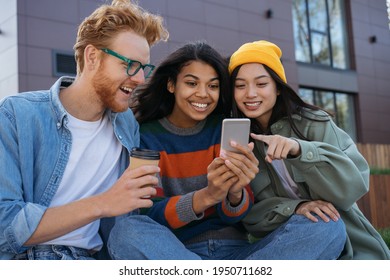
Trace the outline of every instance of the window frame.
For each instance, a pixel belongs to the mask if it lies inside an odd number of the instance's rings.
[[[52,74],[54,77],[69,76],[76,76],[77,74],[77,64],[75,60],[74,52],[70,51],[58,50],[52,50]],[[76,72],[67,72],[59,71],[59,60],[58,58],[60,55],[65,56],[71,57],[74,59],[75,71]]]
[[[322,108],[319,103],[318,105],[316,102],[319,98],[317,97],[325,93],[329,93],[332,94],[332,104],[333,108],[331,112],[328,108],[323,108],[323,109],[335,115],[333,119],[337,126],[338,126],[351,136],[350,137],[356,142],[358,137],[358,132],[357,130],[358,126],[357,122],[356,99],[356,93],[343,92],[329,89],[323,89],[311,87],[303,86],[299,86],[298,95],[306,102]],[[349,117],[350,121],[348,123],[340,124],[340,119],[339,104],[337,98],[340,94],[347,97],[348,112],[347,113]],[[302,96],[301,90],[311,91],[312,98],[311,98],[313,102],[308,102],[306,98],[305,100]],[[346,125],[349,127],[342,127]]]
[[[339,0],[339,9],[342,13],[339,19],[342,28],[340,42],[342,45],[343,55],[344,57],[343,62],[344,66],[338,66],[335,62],[334,47],[338,45],[333,45],[337,40],[332,40],[333,34],[331,27],[331,23],[329,7],[329,0],[321,0],[325,2],[326,11],[325,9],[326,26],[325,30],[319,30],[312,27],[310,16],[309,3],[310,0],[302,0],[305,8],[305,17],[301,22],[306,24],[301,28],[294,15],[294,9],[293,12],[292,18],[294,22],[293,26],[298,27],[299,31],[294,28],[294,34],[295,56],[297,62],[309,64],[320,67],[344,70],[349,70],[353,68],[352,53],[349,42],[350,31],[349,20],[350,16],[348,10],[349,5],[346,0]],[[326,62],[317,62],[315,59],[315,54],[313,48],[313,38],[315,34],[322,36],[326,36],[327,50],[329,57]],[[309,52],[306,56],[304,51],[303,60],[299,60],[299,55],[297,55],[297,49],[305,49]],[[297,40],[300,36],[299,32],[304,32],[304,36],[306,44],[297,43]]]

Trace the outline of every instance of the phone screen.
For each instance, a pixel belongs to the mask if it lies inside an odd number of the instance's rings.
[[[250,131],[250,120],[246,118],[240,118],[236,119],[223,119],[222,129],[221,146],[221,150],[233,151],[238,152],[238,150],[232,147],[230,144],[231,141],[234,141],[244,146],[248,144]]]

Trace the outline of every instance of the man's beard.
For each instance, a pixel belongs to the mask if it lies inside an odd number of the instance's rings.
[[[129,106],[124,106],[119,103],[115,101],[116,94],[119,89],[115,86],[113,81],[107,76],[102,73],[104,72],[99,70],[98,73],[94,77],[92,83],[93,83],[93,87],[96,93],[99,100],[104,106],[104,107],[109,109],[114,112],[122,112],[127,110]]]

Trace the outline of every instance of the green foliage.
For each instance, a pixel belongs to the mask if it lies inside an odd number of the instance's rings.
[[[382,237],[389,248],[390,250],[390,227],[382,229],[378,229],[378,231]]]
[[[371,167],[370,170],[370,174],[373,175],[390,175],[390,169],[386,169],[382,168]]]

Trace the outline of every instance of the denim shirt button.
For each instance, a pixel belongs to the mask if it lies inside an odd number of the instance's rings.
[[[122,136],[120,135],[117,137],[121,140],[122,140]]]
[[[307,159],[309,160],[313,159],[313,153],[312,152],[308,152],[306,155]]]
[[[283,210],[284,214],[290,214],[291,212],[291,208],[289,207],[287,207]]]
[[[56,125],[58,129],[61,127],[60,121],[59,123],[58,121]]]

